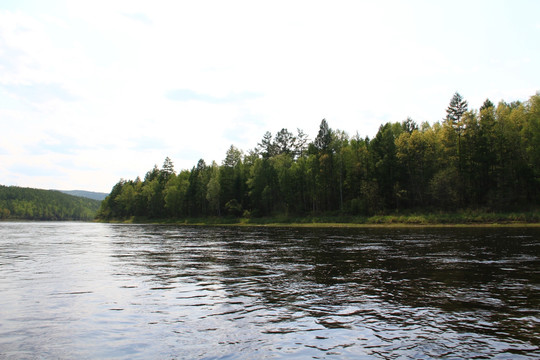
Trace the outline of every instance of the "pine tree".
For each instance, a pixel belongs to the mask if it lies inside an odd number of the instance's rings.
[[[272,140],[272,136],[271,132],[267,131],[264,135],[263,138],[260,143],[257,144],[257,151],[261,153],[264,159],[265,158],[269,158],[277,154],[275,144]]]
[[[494,106],[494,104],[488,99],[486,99],[482,106],[481,106],[479,110],[481,111],[479,112],[481,112],[486,109],[491,108],[495,107]]]
[[[457,135],[457,141],[458,175],[462,181],[461,177],[463,172],[464,162],[462,154],[462,138],[462,134],[464,129],[464,125],[462,121],[463,114],[468,110],[468,104],[457,91],[453,96],[449,105],[446,111],[447,113],[446,120],[449,125],[453,128]]]
[[[294,146],[296,140],[292,133],[291,133],[286,129],[284,128],[278,132],[275,137],[274,144],[278,154],[292,154]]]
[[[326,152],[330,150],[330,146],[332,141],[332,132],[325,118],[321,122],[318,134],[314,141],[314,145],[319,152]]]
[[[455,129],[460,129],[460,121],[463,115],[468,109],[468,104],[457,91],[453,96],[449,105],[446,111],[447,112],[446,121],[450,122]]]
[[[172,161],[169,157],[166,157],[163,164],[162,168],[160,172],[160,177],[163,183],[166,183],[171,176],[171,175],[175,174],[174,165]]]

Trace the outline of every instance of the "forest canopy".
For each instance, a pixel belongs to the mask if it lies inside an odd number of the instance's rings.
[[[86,221],[93,220],[100,206],[100,201],[69,195],[58,191],[27,188],[12,186],[4,186],[0,185],[0,219],[33,220],[82,220]]]
[[[331,128],[326,119],[321,120],[316,138],[311,141],[300,128],[294,133],[285,128],[274,134],[266,131],[256,148],[245,152],[231,145],[221,164],[208,164],[202,159],[190,170],[175,171],[172,160],[167,157],[160,169],[157,165],[141,179],[129,180],[121,179],[102,203],[97,217],[106,220],[138,216],[157,219],[218,216],[251,217],[286,215],[340,214],[365,216],[406,211],[454,211],[462,209],[479,209],[487,211],[537,209],[539,203],[540,167],[540,94],[533,95],[528,101],[493,104],[488,98],[478,110],[469,110],[467,101],[457,92],[451,99],[444,119],[433,124],[426,123],[418,124],[410,118],[400,122],[382,124],[374,138],[347,135],[344,131]]]

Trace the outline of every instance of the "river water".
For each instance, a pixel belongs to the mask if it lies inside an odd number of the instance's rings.
[[[0,359],[52,358],[57,359],[306,359],[422,359],[435,358],[520,359],[540,358],[540,228],[332,229],[190,227],[80,223],[20,223],[2,222],[0,226]]]

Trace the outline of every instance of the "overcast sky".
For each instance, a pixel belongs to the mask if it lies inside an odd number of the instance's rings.
[[[413,118],[417,123],[441,121],[453,93],[457,91],[477,110],[487,97],[494,102],[526,100],[540,89],[540,1],[292,1],[20,1],[0,1],[0,184],[51,189],[77,189],[108,192],[120,178],[135,179],[169,156],[178,170],[192,168],[200,158],[221,163],[231,143],[244,151],[254,148],[268,130],[274,134],[284,127],[295,134],[298,127],[313,139],[324,117],[332,128],[344,130],[347,134],[373,137],[381,124]]]

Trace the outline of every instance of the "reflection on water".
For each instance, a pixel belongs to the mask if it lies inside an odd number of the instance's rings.
[[[166,226],[58,223],[0,223],[0,358],[208,358],[493,358],[512,359],[540,357],[539,258],[539,229],[310,229],[200,228]]]

